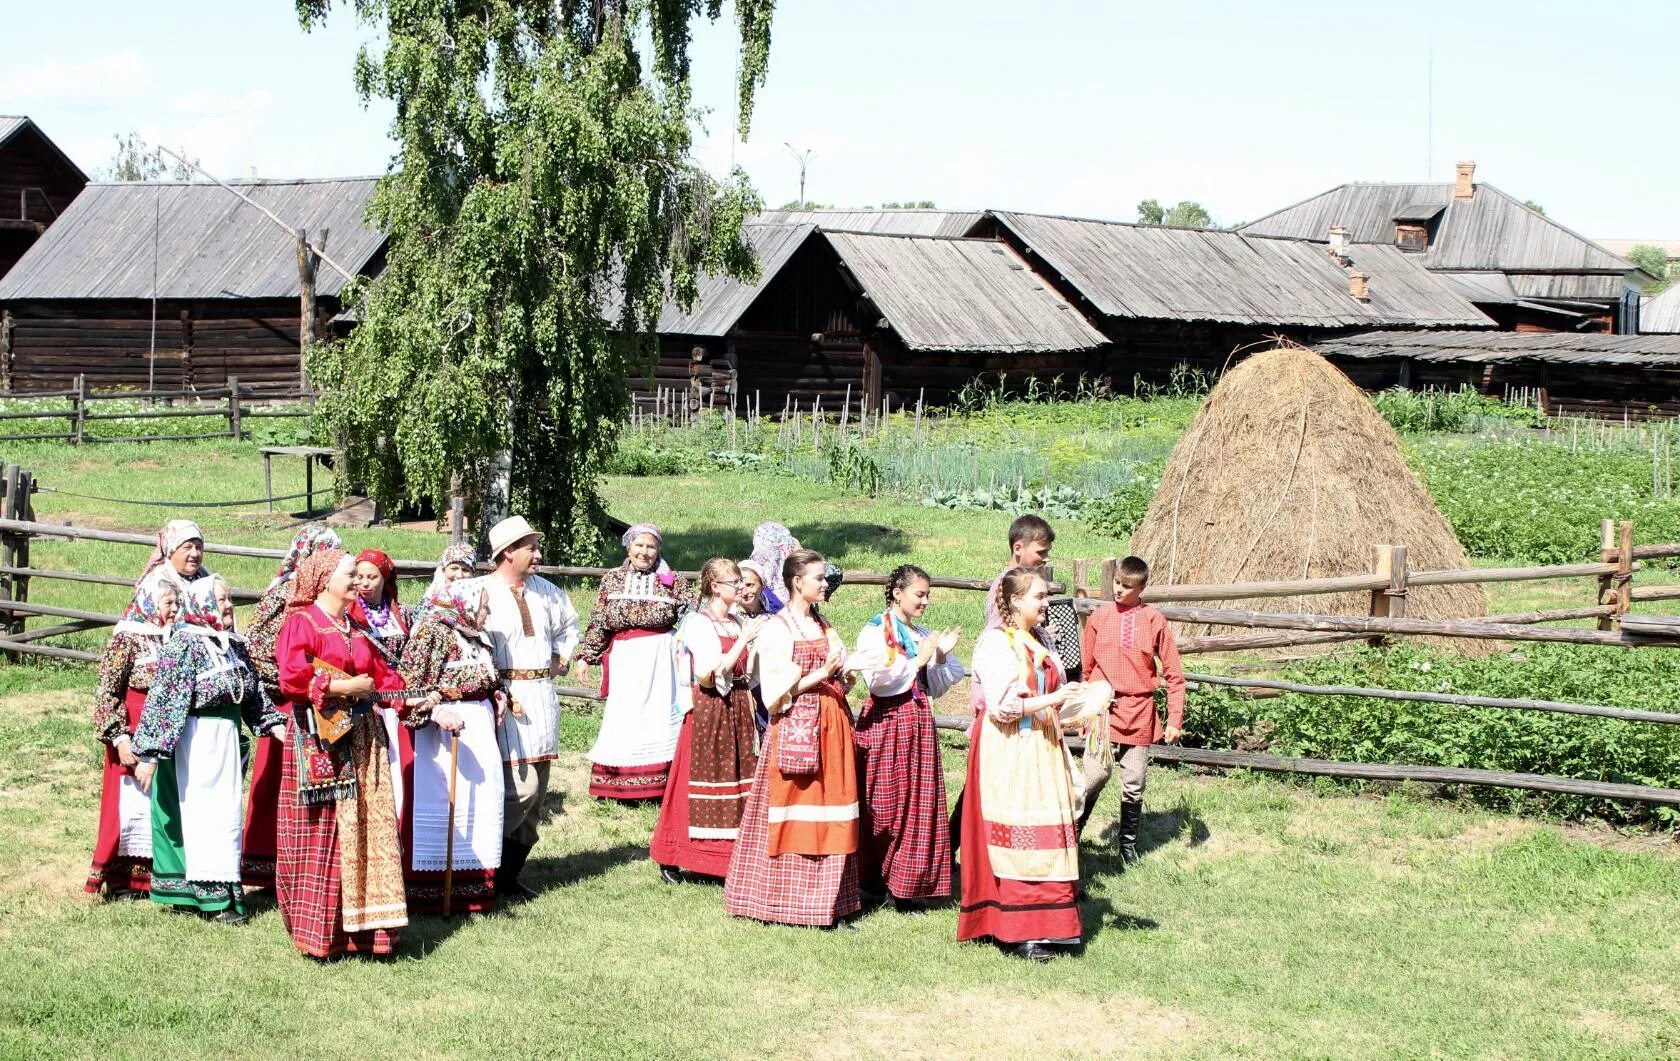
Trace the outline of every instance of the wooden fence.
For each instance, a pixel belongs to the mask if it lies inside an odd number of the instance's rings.
[[[1172,620],[1256,629],[1264,633],[1183,638],[1180,643],[1184,655],[1256,650],[1345,640],[1417,636],[1559,642],[1625,648],[1680,647],[1680,618],[1629,614],[1638,601],[1680,599],[1680,587],[1633,587],[1632,580],[1642,560],[1680,556],[1680,544],[1632,545],[1632,524],[1606,522],[1600,558],[1596,562],[1523,568],[1409,571],[1403,546],[1377,546],[1370,572],[1312,579],[1208,585],[1152,585],[1146,595]],[[31,507],[32,478],[28,470],[7,464],[0,508],[0,613],[5,616],[0,648],[11,659],[32,655],[86,662],[97,662],[98,654],[45,643],[55,637],[115,625],[118,615],[52,605],[29,600],[32,582],[61,581],[128,587],[131,577],[37,568],[30,564],[30,542],[42,538],[152,547],[152,536],[38,522]],[[1150,755],[1157,760],[1209,767],[1342,777],[1353,779],[1502,787],[1637,802],[1680,805],[1680,790],[1610,781],[1415,764],[1353,763],[1215,749],[1156,746]],[[1410,620],[1402,614],[1409,586],[1573,579],[1593,579],[1594,605],[1465,619]],[[1324,686],[1191,672],[1191,683],[1315,696],[1357,696],[1392,702],[1436,704],[1474,710],[1520,710],[1603,718],[1641,724],[1680,725],[1680,714],[1537,699],[1499,698],[1345,686]],[[1322,615],[1198,607],[1193,602],[1308,596],[1362,591],[1371,593],[1371,616]],[[1116,561],[1076,562],[1072,588],[1079,612],[1092,612],[1110,595]],[[206,554],[279,560],[285,551],[206,542]],[[543,574],[566,579],[599,579],[609,568],[547,565]],[[933,586],[967,592],[988,591],[989,580],[935,576]],[[398,560],[399,578],[429,577],[433,562]],[[848,571],[847,586],[880,586],[887,580],[883,573]],[[1584,618],[1595,618],[1604,629],[1556,628],[1545,624]],[[562,685],[561,695],[582,700],[600,699],[596,690]],[[938,717],[940,728],[966,731],[972,720],[966,717]],[[235,587],[234,600],[249,603],[261,594],[256,588]],[[61,620],[51,625],[27,628],[31,615]]]
[[[21,399],[66,399],[69,404],[65,408],[42,411],[0,411],[0,421],[65,421],[68,426],[63,430],[0,435],[0,442],[55,440],[79,444],[168,441],[221,438],[241,439],[249,436],[247,420],[270,418],[301,418],[313,415],[309,408],[278,408],[273,405],[250,403],[313,402],[316,396],[313,392],[242,385],[237,376],[229,376],[227,386],[189,390],[117,390],[98,392],[87,390],[85,376],[77,375],[74,388],[60,391],[36,392],[9,396]],[[103,438],[89,433],[88,424],[105,421],[142,421],[168,418],[219,418],[225,421],[223,429],[185,435],[137,435]],[[96,412],[98,402],[143,400],[154,407],[139,411]]]

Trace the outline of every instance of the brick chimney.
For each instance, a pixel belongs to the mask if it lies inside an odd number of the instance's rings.
[[[1369,275],[1362,272],[1354,272],[1349,275],[1349,284],[1348,289],[1350,297],[1359,302],[1366,303],[1370,302],[1369,283]]]
[[[1474,192],[1474,176],[1476,165],[1475,161],[1459,161],[1456,166],[1456,181],[1454,189],[1454,199],[1461,200],[1468,200],[1473,198]]]
[[[1329,231],[1329,253],[1337,262],[1345,267],[1351,260],[1347,254],[1350,232],[1346,227],[1338,225],[1332,227]]]

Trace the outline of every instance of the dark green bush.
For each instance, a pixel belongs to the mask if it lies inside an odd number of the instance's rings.
[[[1186,716],[1189,738],[1204,745],[1346,761],[1470,767],[1675,788],[1680,786],[1680,727],[1531,711],[1390,702],[1360,697],[1285,695],[1254,700],[1227,688],[1205,687],[1192,694]],[[1312,685],[1346,685],[1512,698],[1534,698],[1680,712],[1680,686],[1674,681],[1677,658],[1667,649],[1624,651],[1586,646],[1535,645],[1477,660],[1400,646],[1292,664],[1284,670],[1288,680]],[[1674,809],[1481,787],[1469,792],[1478,801],[1494,807],[1537,809],[1569,816],[1599,816],[1615,821],[1675,821]]]

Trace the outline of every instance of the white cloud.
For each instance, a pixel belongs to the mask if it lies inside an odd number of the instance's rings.
[[[26,103],[49,102],[57,106],[67,106],[128,101],[145,94],[153,85],[154,75],[150,64],[135,52],[121,52],[70,62],[50,60],[16,69],[0,76],[0,99]]]

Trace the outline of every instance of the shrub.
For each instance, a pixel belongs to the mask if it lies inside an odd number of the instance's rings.
[[[1372,400],[1382,415],[1397,431],[1417,433],[1436,431],[1456,432],[1476,429],[1489,420],[1504,421],[1530,427],[1543,427],[1546,422],[1546,414],[1533,407],[1508,405],[1495,398],[1483,395],[1465,385],[1455,391],[1433,390],[1418,391],[1399,387],[1391,388],[1372,395]]]
[[[687,447],[666,445],[648,436],[629,434],[622,438],[617,449],[606,464],[605,473],[635,476],[666,476],[687,474],[703,469],[706,465],[705,455]]]
[[[1187,711],[1187,730],[1196,743],[1354,762],[1425,764],[1547,774],[1611,782],[1680,787],[1680,727],[1531,711],[1392,702],[1360,697],[1285,695],[1253,700],[1231,689],[1209,686],[1192,693]],[[1531,698],[1539,688],[1555,700],[1680,712],[1680,689],[1672,682],[1672,659],[1659,649],[1630,652],[1586,646],[1540,644],[1486,658],[1473,659],[1402,646],[1315,659],[1286,667],[1287,679],[1305,684],[1345,685],[1516,698]],[[1595,815],[1619,821],[1675,821],[1674,809],[1642,807],[1580,797],[1477,788],[1473,798],[1492,806],[1537,808],[1569,816]]]

